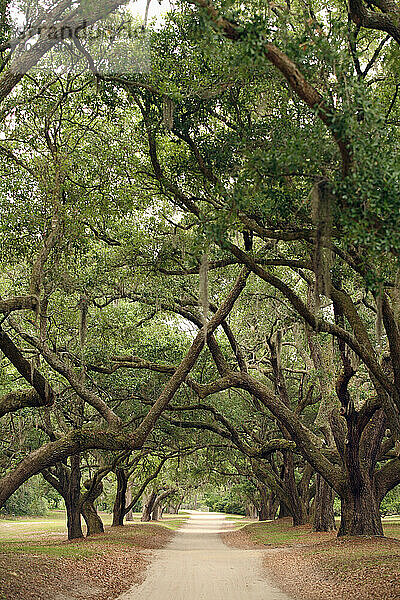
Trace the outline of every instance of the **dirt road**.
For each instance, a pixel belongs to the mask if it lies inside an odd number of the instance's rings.
[[[263,578],[261,560],[262,550],[250,550],[230,548],[223,543],[219,534],[229,526],[227,521],[220,515],[205,513],[194,513],[185,525],[178,532],[170,544],[162,550],[158,551],[155,559],[149,569],[147,578],[141,586],[135,586],[117,600],[290,600],[287,596],[275,588]]]

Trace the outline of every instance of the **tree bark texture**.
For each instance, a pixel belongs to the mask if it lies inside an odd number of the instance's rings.
[[[126,504],[127,481],[127,477],[123,468],[116,468],[117,485],[117,489],[116,496],[113,509],[113,518],[112,525],[113,527],[120,526],[124,525],[125,510]]]
[[[95,534],[104,533],[104,526],[102,521],[95,508],[94,503],[96,499],[100,496],[103,491],[103,485],[101,481],[98,483],[92,486],[90,481],[84,483],[88,489],[88,492],[81,497],[81,513],[85,521],[87,528],[87,537]]]
[[[316,493],[314,503],[314,509],[313,530],[319,532],[327,532],[336,530],[335,518],[334,516],[333,503],[335,494],[333,489],[329,485],[319,474],[316,474]]]

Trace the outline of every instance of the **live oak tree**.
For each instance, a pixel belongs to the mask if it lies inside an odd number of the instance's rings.
[[[15,369],[36,392],[27,405],[26,391],[19,392],[10,404],[8,396],[3,409],[15,411],[28,405],[39,406],[46,404],[51,406],[59,395],[57,388],[60,380],[66,382],[78,405],[85,404],[83,426],[64,435],[56,433],[51,441],[36,449],[2,479],[1,496],[3,501],[24,481],[32,475],[90,448],[109,450],[131,450],[141,448],[163,408],[156,400],[153,407],[132,421],[132,405],[117,414],[113,407],[132,398],[124,387],[124,396],[120,398],[122,384],[107,391],[100,389],[85,373],[86,368],[83,356],[86,346],[90,281],[84,282],[85,275],[92,275],[83,267],[82,256],[89,258],[92,252],[101,254],[102,232],[86,223],[86,215],[82,205],[80,220],[76,219],[77,195],[81,185],[71,177],[75,165],[70,147],[82,140],[79,131],[73,141],[69,127],[69,115],[64,119],[60,104],[47,118],[42,96],[40,109],[33,116],[44,125],[43,136],[28,138],[27,145],[32,145],[25,164],[10,150],[8,156],[11,165],[21,166],[21,174],[28,173],[31,189],[35,194],[35,208],[34,219],[26,221],[24,213],[27,207],[23,202],[15,206],[10,223],[24,230],[25,240],[19,239],[11,254],[4,254],[4,269],[8,268],[11,277],[4,280],[4,290],[9,299],[4,301],[2,309],[10,326],[1,334],[1,349]],[[199,334],[192,345],[191,356],[182,366],[182,374],[174,373],[163,392],[170,400],[199,355],[204,344],[204,335]],[[112,270],[117,279],[113,281],[93,279],[99,286],[91,298],[96,314],[106,311],[112,316],[108,301],[102,302],[104,295],[101,285],[118,287],[121,283],[121,272]],[[215,326],[226,317],[245,284],[246,275],[242,274],[224,309],[216,316]],[[20,339],[43,358],[39,368],[26,359],[16,338]],[[82,227],[95,243],[81,245]],[[14,316],[20,311],[32,311],[33,319]],[[15,288],[27,288],[31,294],[15,295]],[[130,327],[141,326],[143,318],[137,319],[132,313],[133,321]],[[21,179],[14,179],[14,184],[23,188],[29,181]],[[92,189],[89,183],[90,191],[101,194],[104,188],[96,184]],[[99,272],[99,263],[86,261],[86,265],[94,264],[93,276]],[[65,298],[72,302],[72,312],[66,311]],[[4,250],[8,242],[13,247],[14,240],[4,237]],[[50,108],[54,100],[51,92],[47,98]],[[188,345],[186,339],[179,350],[185,352]],[[95,106],[88,120],[97,116]],[[118,347],[120,351],[127,351],[122,342]],[[86,134],[91,129],[82,122]],[[31,249],[35,247],[35,255],[31,261]],[[13,276],[18,272],[22,275],[20,280]],[[80,273],[77,269],[78,263],[84,269]],[[46,232],[43,237],[38,234],[41,229]],[[122,311],[116,307],[115,316]],[[61,97],[69,98],[63,91]],[[124,425],[125,416],[129,425]]]
[[[310,517],[310,502],[313,496],[311,482],[313,471],[308,462],[299,466],[299,460],[293,456],[293,444],[284,428],[277,427],[275,422],[255,397],[248,398],[235,394],[225,394],[221,392],[207,402],[199,401],[195,394],[202,396],[204,389],[191,379],[186,381],[192,391],[192,397],[184,401],[176,399],[167,409],[161,420],[174,425],[179,429],[191,429],[210,432],[228,443],[227,453],[234,456],[240,454],[248,458],[252,467],[250,477],[255,477],[263,492],[267,493],[266,487],[278,499],[293,518],[294,525],[304,524]],[[304,409],[320,401],[320,397],[314,394],[315,385],[311,376],[307,382],[307,373],[296,355],[290,357],[289,366],[282,367],[280,352],[278,360],[272,339],[270,318],[264,316],[257,319],[257,335],[253,336],[243,329],[243,324],[254,319],[254,296],[250,290],[244,293],[238,323],[240,327],[236,338],[233,330],[234,320],[224,326],[229,335],[229,339],[236,351],[236,360],[247,369],[259,372],[270,380],[270,392],[281,390],[286,405],[292,407],[297,415],[302,418]],[[175,366],[161,365],[133,357],[126,357],[124,362],[116,362],[112,370],[132,367],[173,372]],[[186,307],[184,313],[187,318],[201,327],[199,307]],[[283,368],[293,380],[290,384],[290,394],[282,373]],[[317,414],[313,409],[305,418],[307,423],[313,423]],[[203,376],[211,381],[214,375],[209,366],[207,376],[203,366]],[[325,502],[322,511],[332,509],[331,504]],[[219,367],[226,366],[224,359],[220,357]],[[332,519],[323,528],[334,527]],[[180,314],[183,310],[178,306],[174,309]],[[222,344],[222,349],[229,354],[229,349]],[[298,483],[299,471],[304,471]],[[274,452],[280,455],[276,460],[273,456]],[[265,352],[265,346],[270,348],[270,353]],[[319,508],[319,496],[316,502]]]
[[[162,66],[151,81],[114,81],[123,87],[139,109],[148,143],[149,176],[159,182],[159,194],[177,206],[176,228],[185,231],[198,225],[223,253],[210,260],[211,268],[223,267],[232,260],[243,264],[271,288],[277,290],[307,326],[320,335],[327,334],[337,340],[336,352],[342,367],[332,386],[341,404],[341,416],[333,409],[329,414],[336,455],[331,461],[281,400],[271,398],[260,382],[244,372],[227,372],[214,386],[215,391],[234,386],[243,388],[260,399],[282,423],[310,463],[342,498],[342,523],[339,534],[382,533],[378,509],[381,498],[398,480],[397,454],[383,466],[378,462],[398,437],[398,400],[397,371],[399,334],[396,319],[397,283],[387,275],[396,267],[397,219],[384,220],[397,205],[397,174],[390,137],[394,124],[388,121],[397,100],[387,89],[390,73],[382,59],[387,40],[376,39],[366,50],[357,46],[357,31],[348,33],[346,17],[338,6],[328,22],[315,5],[306,16],[293,5],[285,11],[274,11],[253,21],[246,9],[236,11],[234,20],[208,2],[193,2],[200,8],[201,43],[193,27],[184,41],[193,51],[186,63],[187,76],[168,59],[168,78]],[[366,373],[371,386],[364,401],[354,402],[350,385],[357,372],[350,353],[356,354],[361,378]],[[177,19],[160,44],[176,43],[185,28]],[[181,268],[171,267],[163,273],[190,274],[200,269],[181,256]],[[203,25],[201,19],[211,22],[218,35],[218,50]],[[163,104],[174,104],[174,117],[163,124]],[[315,304],[311,308],[307,299],[307,287],[315,287]],[[378,69],[384,70],[384,86],[373,80]],[[193,86],[201,62],[201,89]],[[383,330],[370,328],[374,316]],[[331,302],[322,312],[321,297]],[[268,39],[268,34],[281,44],[282,50]],[[291,273],[289,281],[279,267],[284,267]],[[293,95],[277,74],[285,76]],[[360,66],[360,57],[368,61],[364,71]],[[389,416],[391,432],[384,440]],[[390,356],[382,359],[381,348],[385,348]],[[243,232],[243,245],[234,238]],[[303,289],[297,285],[298,277],[305,282]],[[292,113],[299,118],[286,124]],[[366,299],[360,307],[359,291]],[[320,151],[317,157],[311,138]],[[224,64],[224,78],[218,69]],[[323,69],[326,76],[317,82]]]
[[[398,114],[396,5],[350,3],[349,12],[339,3],[328,12],[317,2],[263,7],[214,5],[207,0],[193,0],[172,16],[160,31],[152,33],[153,67],[151,74],[97,78],[97,91],[91,78],[23,81],[16,96],[7,96],[18,82],[9,62],[0,84],[6,115],[3,170],[2,211],[10,220],[2,229],[2,311],[5,317],[0,345],[12,372],[25,378],[27,387],[9,386],[0,404],[5,415],[34,407],[42,414],[58,402],[60,381],[85,405],[85,425],[36,448],[0,481],[0,500],[4,500],[28,477],[91,448],[126,452],[142,448],[159,416],[177,419],[164,412],[185,380],[203,425],[219,419],[223,438],[233,440],[230,407],[216,408],[230,389],[237,406],[239,393],[275,420],[279,435],[267,454],[287,448],[286,465],[294,478],[293,449],[320,477],[317,488],[328,484],[342,500],[341,534],[382,534],[378,504],[399,479],[399,354],[397,257],[399,248],[397,138]],[[162,343],[154,353],[146,342],[146,333],[128,338],[127,331],[153,319],[163,338],[171,338],[166,357]],[[314,373],[316,381],[309,399],[315,412],[296,411],[305,378],[288,378],[287,368]],[[296,365],[290,365],[291,357],[259,319],[264,313],[275,314],[282,344],[296,344]],[[205,345],[214,364],[207,367],[207,378],[194,368]],[[254,437],[242,429],[234,441],[252,455]],[[156,388],[151,407],[143,401],[143,386]],[[237,299],[238,319],[231,324],[226,319]],[[239,297],[250,286],[258,305]],[[100,335],[90,331],[96,320],[105,325]],[[251,458],[264,460],[262,443]],[[182,397],[177,395],[171,408],[181,408]],[[126,394],[133,381],[138,398]],[[39,54],[48,47],[39,39]],[[212,335],[221,323],[224,334]],[[41,358],[32,365],[32,350]]]

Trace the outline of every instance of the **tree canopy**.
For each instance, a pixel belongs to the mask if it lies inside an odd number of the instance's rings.
[[[130,476],[137,479],[136,491],[143,494],[142,483],[153,485],[147,509],[190,486],[189,480],[207,483],[189,467],[194,452],[203,472],[216,473],[240,486],[240,493],[264,515],[289,512],[297,525],[314,517],[315,527],[334,528],[332,504],[335,493],[341,500],[340,535],[382,535],[380,505],[400,480],[400,355],[398,254],[400,250],[398,119],[399,8],[396,2],[294,2],[280,3],[183,0],[158,23],[147,24],[146,36],[151,68],[133,72],[110,66],[100,44],[75,33],[101,22],[119,25],[133,21],[123,2],[56,2],[49,13],[31,12],[26,24],[40,34],[28,49],[15,34],[7,3],[2,3],[0,90],[1,112],[0,157],[1,314],[0,349],[3,353],[0,407],[2,442],[0,505],[31,477],[39,473],[65,497],[75,488],[75,498],[68,496],[70,536],[80,535],[80,512],[90,520],[104,477],[115,472],[118,485],[114,519],[120,525],[130,504],[125,497]],[[39,27],[51,21],[56,31],[76,31],[64,40]],[[54,71],[50,51],[61,45],[64,49],[62,61]],[[161,471],[160,462],[182,460],[181,482],[173,466]],[[82,467],[88,470],[88,483],[81,485]]]

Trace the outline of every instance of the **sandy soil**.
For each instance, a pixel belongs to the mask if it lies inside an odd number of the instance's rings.
[[[188,521],[177,533],[169,545],[157,552],[149,569],[145,582],[141,585],[132,587],[129,591],[120,596],[118,600],[213,600],[290,600],[288,596],[278,590],[263,577],[262,550],[235,549],[224,544],[219,534],[229,529],[229,522],[221,515],[206,513],[193,513]]]

